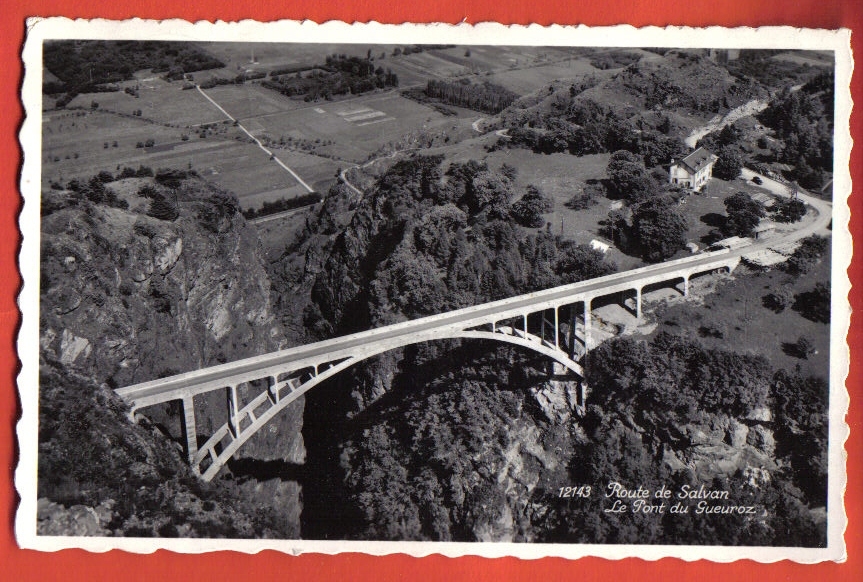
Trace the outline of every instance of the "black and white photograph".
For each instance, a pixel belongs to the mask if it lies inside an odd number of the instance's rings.
[[[18,347],[22,362],[18,533],[36,547],[142,548],[351,550],[388,552],[511,555],[683,556],[817,561],[841,555],[848,322],[848,81],[851,66],[847,35],[822,31],[723,33],[624,30],[582,37],[574,31],[471,33],[461,30],[324,28],[209,35],[186,22],[183,35],[131,23],[114,23],[117,34],[79,22],[31,37],[25,94],[22,329]],[[214,547],[176,538],[224,540]]]

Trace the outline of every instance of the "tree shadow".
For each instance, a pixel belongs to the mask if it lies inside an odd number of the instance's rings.
[[[296,481],[302,484],[306,476],[306,465],[279,460],[266,461],[252,458],[231,459],[227,461],[227,467],[236,478],[251,477],[258,481],[264,481],[272,479],[279,479],[283,481]]]
[[[713,228],[721,229],[726,223],[727,219],[724,215],[712,212],[700,216],[700,220],[701,222]]]
[[[787,355],[799,359],[808,359],[808,353],[803,352],[796,342],[783,342],[781,346],[782,351]]]

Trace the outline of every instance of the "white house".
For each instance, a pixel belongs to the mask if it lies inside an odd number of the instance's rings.
[[[712,169],[718,157],[705,149],[700,147],[691,153],[678,162],[672,161],[669,170],[669,183],[695,190],[700,190],[712,177]]]

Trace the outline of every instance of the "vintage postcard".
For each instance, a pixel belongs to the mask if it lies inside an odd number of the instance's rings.
[[[25,49],[21,248],[20,398],[17,539],[23,548],[201,552],[214,550],[579,558],[583,556],[815,562],[843,559],[849,305],[850,32],[783,28],[727,29],[460,26],[82,21],[31,19]]]

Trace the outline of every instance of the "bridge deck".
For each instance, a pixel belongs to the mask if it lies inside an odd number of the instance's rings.
[[[725,266],[736,261],[739,256],[724,249],[596,278],[558,287],[369,330],[341,337],[296,347],[118,389],[116,393],[131,403],[139,403],[157,398],[162,401],[178,398],[253,379],[248,375],[258,373],[258,377],[264,377],[272,370],[289,365],[311,366],[360,353],[368,349],[379,351],[380,345],[389,343],[395,346],[443,337],[448,333],[558,306],[583,301],[656,282],[663,281]]]

